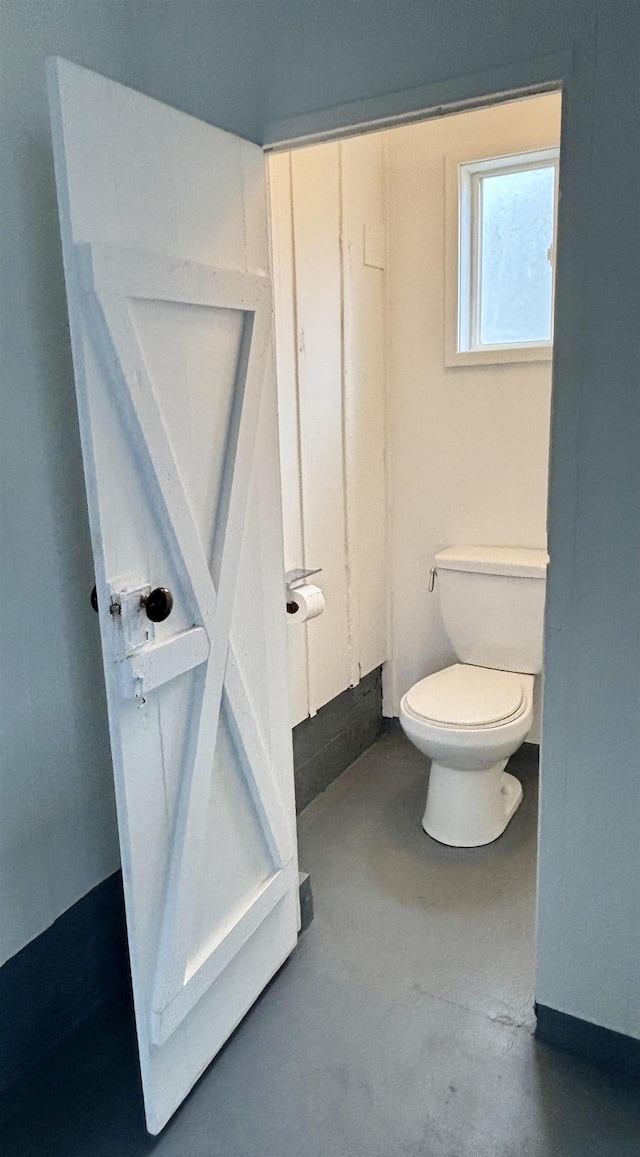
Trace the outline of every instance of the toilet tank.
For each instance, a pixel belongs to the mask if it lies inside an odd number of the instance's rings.
[[[447,548],[436,555],[437,587],[444,626],[460,662],[501,670],[535,674],[542,670],[544,610],[548,556],[545,550],[524,548],[463,546]]]

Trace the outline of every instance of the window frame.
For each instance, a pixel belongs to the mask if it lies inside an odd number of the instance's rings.
[[[553,352],[553,334],[548,340],[487,345],[479,342],[481,256],[480,251],[482,196],[482,178],[487,174],[506,174],[551,166],[555,173],[555,183],[552,270],[552,328],[555,291],[559,173],[559,147],[553,147],[473,160],[449,159],[446,184],[447,212],[450,219],[447,229],[447,272],[445,364],[450,366],[550,360]]]

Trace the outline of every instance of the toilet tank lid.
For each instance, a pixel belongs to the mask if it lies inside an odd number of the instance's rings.
[[[453,546],[440,551],[435,557],[436,566],[441,569],[518,577],[545,578],[549,557],[545,550],[529,548],[485,546]]]

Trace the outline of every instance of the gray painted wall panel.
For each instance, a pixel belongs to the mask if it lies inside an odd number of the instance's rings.
[[[0,963],[21,948],[89,890],[117,869],[119,861],[98,625],[88,601],[93,575],[74,392],[44,70],[47,55],[62,55],[98,71],[250,136],[257,136],[262,106],[253,89],[259,30],[249,11],[260,5],[193,5],[193,23],[181,4],[114,0],[2,0],[0,7],[0,128],[3,163],[0,202],[3,271],[0,312],[2,362],[0,584],[4,613],[0,620],[1,746],[0,759]]]
[[[548,597],[539,889],[538,1001],[612,1029],[640,1037],[640,326],[640,59],[639,8],[625,3],[600,8],[591,138],[583,153],[571,152],[571,127],[584,114],[567,103],[567,167],[560,221],[563,251],[558,274],[560,341],[555,373],[549,537],[552,561]]]

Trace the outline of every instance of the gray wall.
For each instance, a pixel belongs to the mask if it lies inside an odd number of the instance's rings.
[[[261,105],[246,74],[253,70],[259,30],[249,15],[254,5],[193,5],[193,22],[185,20],[183,4],[106,0],[0,0],[0,130],[3,150],[0,195],[2,249],[1,348],[1,481],[0,565],[1,569],[0,668],[0,964],[48,926],[57,916],[118,867],[119,862],[97,617],[88,604],[93,578],[67,322],[44,68],[45,56],[59,54],[251,136],[257,136]],[[202,35],[202,19],[216,7],[216,18]]]
[[[113,826],[96,626],[85,610],[91,570],[71,383],[42,72],[43,55],[58,52],[255,139],[271,139],[421,104],[420,94],[402,96],[404,90],[431,85],[431,99],[453,99],[528,78],[530,58],[570,51],[572,64],[565,102],[552,455],[549,584],[541,849],[538,999],[549,1006],[640,1037],[640,614],[639,486],[640,479],[639,216],[640,197],[639,18],[637,0],[539,0],[419,0],[290,0],[220,4],[66,2],[55,5],[26,0],[5,6],[3,123],[11,129],[11,165],[2,195],[8,214],[7,340],[3,346],[6,507],[2,555],[11,562],[3,600],[3,701],[8,717],[3,744],[4,780],[15,828],[4,842],[5,870],[32,879],[29,904],[39,905],[37,891],[67,887],[73,864],[97,843],[105,866],[113,855]],[[340,107],[363,98],[371,102],[360,109]]]
[[[547,635],[539,891],[538,1001],[640,1038],[640,147],[640,6],[634,3],[607,4],[600,0],[590,128],[578,96],[570,92],[566,111],[567,171],[559,229],[564,230],[558,275],[559,302],[550,488],[550,571]]]

